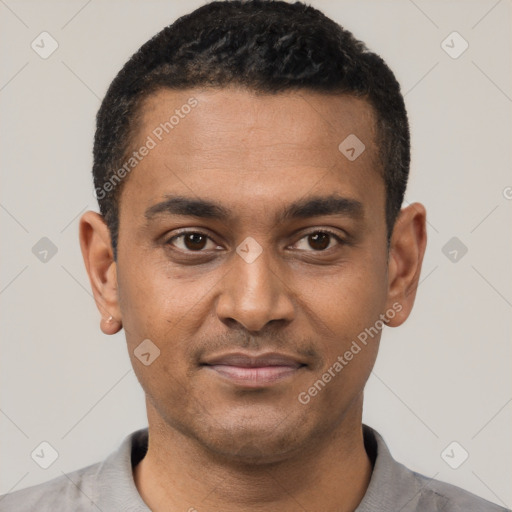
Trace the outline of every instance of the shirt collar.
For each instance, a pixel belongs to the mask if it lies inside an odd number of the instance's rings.
[[[376,510],[380,512],[410,512],[422,509],[427,512],[426,508],[418,507],[425,494],[429,494],[432,500],[427,510],[443,510],[447,500],[440,495],[432,494],[428,486],[432,479],[420,478],[412,471],[394,460],[385,442],[379,433],[367,425],[363,425],[363,432],[366,450],[372,457],[371,450],[374,450],[375,463],[369,485],[363,498],[355,512],[372,512]]]
[[[96,477],[97,481],[96,487],[97,491],[95,502],[102,512],[117,512],[121,510],[128,512],[150,512],[149,508],[142,499],[135,484],[133,473],[133,466],[143,458],[147,450],[148,442],[148,427],[134,432],[125,438],[120,447],[100,464]]]
[[[363,425],[363,431],[365,448],[374,465],[370,482],[364,497],[355,512],[372,512],[376,510],[383,512],[406,512],[415,510],[420,496],[425,489],[426,484],[415,477],[414,473],[394,460],[381,435],[370,427]],[[97,485],[97,495],[92,499],[103,512],[123,510],[129,512],[151,512],[138,492],[134,481],[133,468],[144,456],[147,450],[148,442],[148,428],[143,428],[126,437],[119,448],[100,464],[96,475]]]

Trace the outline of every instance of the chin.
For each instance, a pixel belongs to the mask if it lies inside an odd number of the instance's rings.
[[[302,451],[309,442],[309,438],[304,423],[281,417],[273,420],[260,416],[256,418],[236,418],[236,422],[230,424],[224,416],[222,424],[217,423],[203,424],[199,431],[194,432],[195,439],[211,453],[233,462],[252,464],[267,464],[282,461]],[[302,425],[299,432],[297,425]]]
[[[208,449],[215,457],[224,459],[227,462],[245,465],[266,465],[280,462],[289,458],[300,451],[297,446],[285,439],[280,438],[278,439],[260,438],[253,441],[247,441],[247,436],[242,436],[238,439],[231,437],[228,439],[210,439],[203,443],[204,447]]]

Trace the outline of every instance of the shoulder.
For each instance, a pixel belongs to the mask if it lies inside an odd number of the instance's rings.
[[[366,425],[362,425],[366,451],[375,465],[366,494],[356,512],[370,512],[376,510],[383,512],[395,512],[399,510],[403,512],[504,512],[508,509],[501,507],[458,487],[420,474],[395,461],[380,434]]]
[[[102,461],[62,475],[47,482],[0,496],[0,512],[58,512],[111,511],[149,512],[149,510],[140,496],[133,480],[132,467],[143,458],[147,450],[148,438],[148,429],[144,428],[127,435],[119,448]]]
[[[443,510],[443,512],[505,512],[509,510],[486,500],[468,491],[454,485],[437,480],[431,479],[423,475],[408,470],[415,479],[418,485],[418,495],[417,510]]]
[[[55,512],[72,510],[78,512],[94,510],[95,492],[93,482],[101,463],[97,463],[58,477],[50,481],[0,496],[0,512]]]

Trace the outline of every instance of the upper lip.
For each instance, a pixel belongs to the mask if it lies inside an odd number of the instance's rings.
[[[237,352],[223,354],[206,359],[202,364],[207,365],[222,365],[242,367],[253,368],[257,367],[280,366],[299,367],[306,364],[293,356],[274,352],[270,352],[259,354],[254,354]]]

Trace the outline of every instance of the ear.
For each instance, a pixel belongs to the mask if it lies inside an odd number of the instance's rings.
[[[388,266],[388,287],[387,310],[392,309],[396,312],[394,317],[387,320],[387,325],[394,327],[401,325],[408,318],[414,303],[427,242],[426,227],[426,209],[421,203],[414,203],[401,210],[395,224],[391,239]]]
[[[81,250],[96,304],[102,317],[100,324],[101,330],[106,334],[116,334],[122,327],[122,322],[118,297],[117,274],[109,230],[102,216],[95,212],[89,210],[80,219],[79,233]]]

